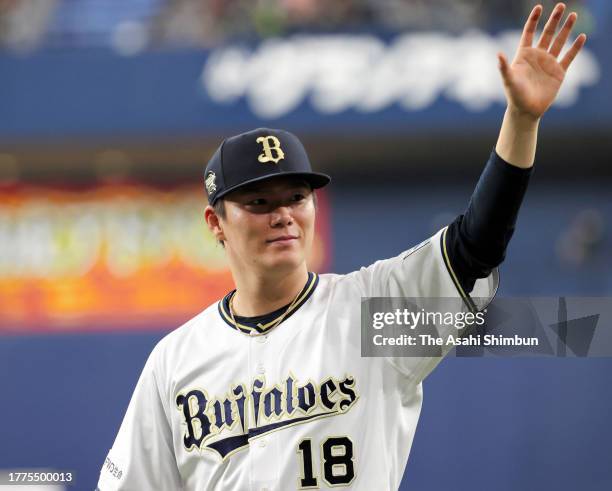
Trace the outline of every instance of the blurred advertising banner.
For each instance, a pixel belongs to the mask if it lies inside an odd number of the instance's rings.
[[[463,130],[462,118],[469,117],[469,131],[487,132],[498,121],[506,101],[497,68],[496,52],[513,53],[521,34],[518,30],[491,33],[473,30],[456,35],[440,32],[302,34],[268,39],[257,43],[231,42],[206,50],[160,50],[126,56],[103,50],[39,51],[28,56],[0,55],[0,106],[7,116],[0,119],[0,140],[71,136],[178,135],[186,133],[214,137],[239,128],[246,129],[262,126],[290,127],[296,133],[343,135],[350,131],[366,134],[388,131],[426,133],[432,129]],[[547,127],[575,129],[577,120],[590,129],[608,129],[612,123],[612,106],[605,102],[612,87],[612,72],[608,60],[612,35],[604,32],[589,41],[569,71],[554,107],[547,116]],[[33,91],[31,83],[45,73],[54,74]]]
[[[268,40],[254,47],[232,44],[214,49],[206,60],[201,79],[203,89],[214,103],[229,105],[244,100],[253,114],[263,120],[276,119],[300,110],[306,102],[320,115],[330,115],[352,110],[362,113],[375,113],[394,106],[405,112],[435,110],[435,104],[440,98],[458,105],[468,112],[482,112],[494,104],[505,105],[505,96],[495,61],[495,52],[512,53],[520,40],[520,31],[508,31],[495,36],[479,31],[469,31],[459,36],[438,32],[407,33],[388,40],[365,34],[298,35],[287,38]],[[555,103],[559,107],[571,107],[577,103],[581,93],[599,83],[601,75],[600,63],[588,46],[576,60],[576,64],[568,75]],[[274,77],[261,77],[267,67],[274,67]],[[458,67],[456,60],[465,58],[466,67]]]
[[[85,188],[17,187],[0,193],[0,332],[62,331],[134,328],[175,328],[234,288],[223,249],[208,231],[202,214],[206,203],[201,186],[184,186],[161,189],[137,184],[115,186],[103,185]],[[329,209],[325,193],[318,193],[317,231],[309,267],[316,272],[325,268],[330,255],[328,227]]]

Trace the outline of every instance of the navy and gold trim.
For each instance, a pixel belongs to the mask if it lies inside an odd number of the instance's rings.
[[[229,307],[229,303],[236,290],[229,292],[218,304],[219,313],[222,319],[231,327],[249,335],[265,334],[277,323],[279,318],[284,315],[283,319],[279,324],[283,322],[293,315],[310,297],[318,285],[319,278],[316,273],[309,272],[307,281],[304,287],[293,304],[289,304],[273,312],[261,316],[249,317],[235,316],[236,326],[233,322]],[[287,310],[291,307],[290,311]]]
[[[448,228],[447,226],[443,231],[440,242],[441,251],[444,263],[455,286],[461,297],[466,305],[473,314],[479,311],[469,294],[465,292],[452,266],[448,253],[446,240],[446,236]]]

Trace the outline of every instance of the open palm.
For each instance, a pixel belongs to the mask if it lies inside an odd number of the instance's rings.
[[[499,66],[503,81],[508,104],[511,108],[536,119],[541,117],[554,101],[563,81],[568,68],[586,41],[586,35],[580,34],[562,59],[558,60],[559,55],[566,42],[577,19],[577,15],[574,11],[568,15],[559,33],[555,37],[555,32],[565,10],[565,5],[560,3],[555,6],[545,26],[537,46],[532,46],[534,35],[543,10],[541,5],[537,5],[532,11],[526,22],[514,60],[509,64],[503,52],[498,54]]]

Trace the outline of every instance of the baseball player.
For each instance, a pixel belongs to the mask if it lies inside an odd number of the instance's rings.
[[[578,16],[571,12],[556,35],[566,6],[557,4],[535,46],[533,38],[543,7],[535,6],[527,21],[513,63],[499,53],[499,66],[508,102],[499,138],[464,214],[415,248],[346,275],[309,273],[306,260],[313,239],[316,204],[313,190],[325,186],[331,178],[312,171],[305,150],[295,135],[281,130],[259,129],[226,139],[208,162],[204,176],[209,205],[205,211],[206,224],[225,250],[236,288],[157,344],[144,367],[113,446],[104,462],[98,486],[100,490],[276,490],[345,488],[368,491],[393,490],[399,488],[420,413],[423,380],[439,361],[440,357],[370,358],[360,357],[360,301],[362,297],[454,297],[472,311],[483,308],[497,290],[496,266],[502,262],[533,165],[539,119],[554,100],[567,70],[587,39],[581,33],[564,56],[558,58]],[[486,300],[478,305],[474,298]]]

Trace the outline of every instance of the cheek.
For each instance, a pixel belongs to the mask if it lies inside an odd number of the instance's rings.
[[[233,244],[234,248],[239,247],[247,240],[250,234],[250,222],[244,215],[237,210],[233,210],[227,214],[223,229],[226,236]]]
[[[232,224],[232,232],[234,237],[238,239],[237,241],[246,248],[248,248],[247,243],[260,241],[261,239],[267,233],[268,223],[266,217],[262,215],[252,215],[248,216],[244,216],[236,217],[236,220]]]
[[[312,239],[312,235],[314,234],[315,224],[315,216],[314,209],[311,205],[310,209],[304,210],[304,212],[299,215],[298,219],[301,227],[305,234],[307,239]]]

